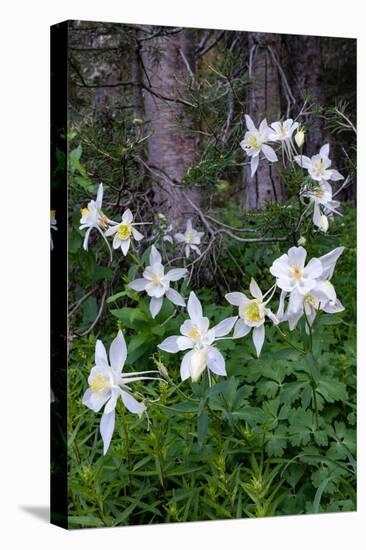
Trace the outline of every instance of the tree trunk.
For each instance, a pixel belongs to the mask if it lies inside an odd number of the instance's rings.
[[[249,70],[251,81],[248,98],[248,113],[258,128],[262,119],[266,118],[269,124],[281,118],[281,84],[279,72],[273,57],[272,52],[280,58],[281,52],[281,36],[267,33],[248,33]],[[261,158],[256,174],[251,178],[250,166],[245,166],[243,170],[244,204],[244,209],[256,209],[264,207],[269,202],[283,202],[284,192],[279,172],[279,163],[271,163]]]
[[[296,100],[296,104],[294,108],[294,115],[298,114],[304,102],[304,96],[308,97],[311,104],[316,108],[323,106],[325,102],[323,84],[324,75],[322,59],[321,42],[321,38],[314,36],[295,36],[291,35],[286,37],[287,46],[290,54],[289,59],[289,72],[291,88]],[[304,153],[311,156],[318,153],[320,148],[324,143],[325,132],[324,121],[320,116],[313,116],[311,122],[306,127],[306,139]]]
[[[177,33],[152,38],[142,42],[142,54],[144,78],[144,95],[145,111],[152,135],[148,138],[148,163],[156,183],[154,190],[154,202],[157,208],[162,210],[176,226],[182,226],[183,217],[194,212],[186,197],[197,203],[201,202],[199,190],[190,188],[184,190],[174,185],[179,185],[182,178],[197,157],[198,145],[197,134],[191,132],[195,126],[192,108],[184,104],[184,92],[190,79],[194,78],[195,68],[194,52],[195,44],[195,31],[183,30]],[[150,34],[157,34],[153,27]]]

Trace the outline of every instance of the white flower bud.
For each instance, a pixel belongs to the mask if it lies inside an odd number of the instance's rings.
[[[300,148],[303,146],[305,138],[305,132],[303,128],[301,127],[300,126],[296,133],[296,134],[294,139],[299,149]]]
[[[322,214],[321,217],[321,221],[320,230],[324,232],[325,233],[328,231],[329,225],[328,217],[324,214]]]
[[[306,242],[306,238],[303,236],[301,236],[298,240],[297,242],[298,246],[305,246]]]

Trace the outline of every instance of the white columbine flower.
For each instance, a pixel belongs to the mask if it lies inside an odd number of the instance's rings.
[[[271,124],[271,129],[269,132],[268,136],[270,140],[276,142],[281,142],[282,150],[291,161],[293,154],[297,152],[293,144],[292,138],[295,130],[299,127],[299,123],[292,120],[294,119],[288,119],[283,122],[278,121]]]
[[[319,154],[312,156],[311,159],[309,157],[302,155],[298,155],[294,157],[294,160],[302,167],[308,170],[308,172],[312,179],[319,181],[324,181],[331,180],[335,181],[339,180],[344,179],[342,175],[336,170],[330,168],[331,164],[329,157],[329,144],[326,144],[321,147]]]
[[[226,376],[225,360],[223,356],[220,352],[214,345],[215,340],[225,336],[231,331],[238,317],[231,317],[224,320],[210,330],[208,317],[203,317],[202,305],[193,291],[190,294],[187,307],[190,319],[185,321],[180,328],[181,336],[171,336],[165,339],[158,347],[162,350],[171,353],[176,353],[180,351],[189,350],[182,359],[180,371],[182,382],[191,376],[192,382],[197,382],[205,369],[207,368],[215,374],[222,376]]]
[[[151,297],[150,306],[150,311],[153,318],[157,316],[161,309],[165,295],[173,304],[180,306],[185,307],[185,302],[182,296],[175,290],[170,287],[170,283],[179,280],[187,275],[187,269],[181,268],[172,269],[165,274],[160,254],[153,244],[150,254],[150,264],[143,273],[143,278],[136,279],[129,284],[128,287],[139,292],[144,290]]]
[[[311,189],[302,191],[300,196],[309,198],[314,206],[313,222],[315,226],[326,232],[328,228],[328,221],[327,214],[331,213],[341,215],[341,213],[337,210],[340,205],[340,201],[333,200],[332,189],[331,185],[326,180],[320,181],[317,186]]]
[[[52,230],[57,230],[57,222],[55,217],[56,211],[54,210],[50,210],[50,230],[51,228],[50,237],[50,246],[51,252],[54,248],[54,245],[52,235]]]
[[[305,262],[307,254],[306,250],[302,246],[290,248],[287,254],[284,254],[279,258],[274,261],[270,269],[271,274],[276,277],[276,283],[279,288],[287,292],[293,293],[296,289],[298,292],[294,293],[292,297],[293,300],[308,293],[315,287],[317,279],[322,275],[323,269],[321,261],[316,258],[312,258],[309,263],[305,266]]]
[[[123,254],[126,256],[130,247],[131,242],[131,238],[133,238],[137,241],[143,240],[143,235],[136,229],[135,225],[143,225],[138,223],[133,223],[133,216],[129,208],[122,214],[122,221],[119,223],[114,225],[108,229],[105,234],[106,236],[110,236],[114,235],[113,244],[113,249],[121,248]]]
[[[82,230],[86,229],[83,245],[84,250],[88,251],[88,244],[90,233],[93,228],[97,229],[102,236],[106,243],[112,259],[112,252],[105,236],[104,231],[107,228],[110,221],[102,212],[103,191],[103,183],[100,183],[98,190],[96,200],[89,201],[87,208],[83,208],[81,211],[80,228]]]
[[[240,338],[246,336],[253,328],[252,336],[253,342],[256,349],[257,355],[259,357],[264,341],[265,335],[265,319],[267,315],[276,325],[279,321],[267,306],[273,295],[273,292],[266,301],[256,281],[252,278],[249,289],[253,299],[248,298],[244,293],[238,292],[229,293],[225,295],[226,300],[231,304],[238,307],[239,318],[236,323],[233,335],[234,338]]]
[[[269,137],[269,127],[265,118],[260,124],[259,129],[256,128],[250,116],[246,114],[245,118],[248,131],[245,133],[244,140],[241,141],[240,145],[247,155],[251,157],[251,176],[253,177],[258,167],[260,153],[262,152],[267,159],[271,162],[276,162],[278,159],[276,154],[272,147],[267,144]]]
[[[201,238],[202,238],[205,232],[200,232],[194,229],[193,230],[191,218],[186,223],[186,229],[185,233],[176,233],[174,237],[176,241],[181,243],[185,243],[185,254],[187,258],[189,258],[191,249],[200,255],[200,250],[198,246],[201,242]]]
[[[288,321],[290,330],[293,330],[304,313],[311,327],[319,309],[327,313],[337,313],[343,311],[344,307],[337,297],[335,289],[333,285],[330,281],[333,275],[335,266],[338,259],[343,252],[344,247],[339,247],[319,258],[318,258],[322,265],[322,274],[316,281],[315,287],[304,295],[302,295],[296,290],[291,293],[288,306],[286,313],[283,312],[284,299],[287,293],[281,294],[282,310],[282,316],[281,321]]]
[[[130,412],[140,415],[144,412],[146,408],[144,404],[139,402],[132,396],[130,392],[129,384],[135,381],[155,378],[143,376],[154,371],[147,371],[131,373],[123,373],[123,369],[127,356],[127,349],[123,334],[120,330],[111,344],[109,351],[109,362],[104,345],[100,340],[97,340],[95,351],[95,365],[92,369],[88,378],[89,387],[83,395],[82,403],[95,412],[97,412],[105,405],[104,411],[100,423],[100,430],[104,445],[104,455],[107,451],[113,434],[115,423],[115,410],[118,398],[121,398],[124,405]]]

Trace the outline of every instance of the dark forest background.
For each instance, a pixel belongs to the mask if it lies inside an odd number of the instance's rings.
[[[69,23],[69,104],[71,139],[81,144],[88,175],[95,182],[101,180],[117,193],[117,206],[139,205],[138,212],[151,215],[152,209],[163,212],[174,225],[182,225],[182,218],[195,213],[190,201],[205,208],[219,206],[232,199],[245,210],[261,208],[269,202],[282,202],[291,192],[291,182],[287,181],[279,164],[261,163],[255,178],[250,178],[248,159],[239,145],[246,131],[244,114],[249,113],[257,125],[265,116],[269,122],[291,116],[306,127],[304,154],[313,155],[326,142],[331,143],[331,159],[338,170],[353,179],[339,198],[353,201],[355,197],[354,164],[354,135],[345,121],[356,121],[356,41],[352,39],[263,33],[116,24],[74,21]]]

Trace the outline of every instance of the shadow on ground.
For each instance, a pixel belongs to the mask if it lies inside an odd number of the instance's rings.
[[[44,522],[49,523],[50,521],[50,510],[49,506],[20,506],[20,509],[25,512],[43,521]]]

